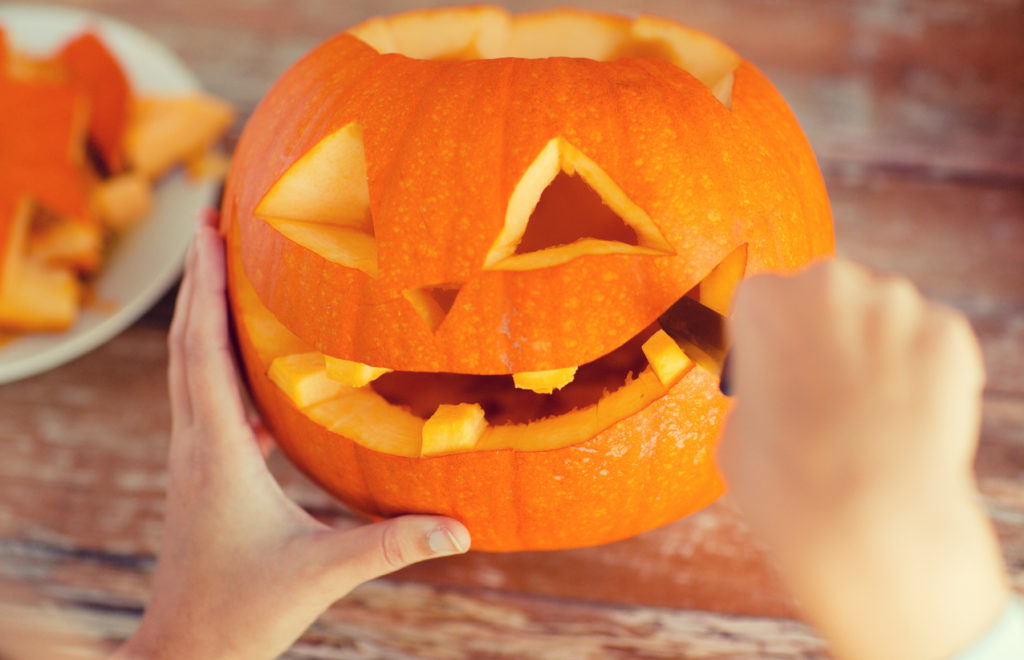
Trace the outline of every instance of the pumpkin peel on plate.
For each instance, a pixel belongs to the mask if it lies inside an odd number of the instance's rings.
[[[233,119],[229,105],[207,96],[139,101],[119,63],[97,35],[87,31],[71,39],[52,56],[36,57],[12,49],[5,31],[0,31],[0,166],[0,331],[6,337],[21,333],[62,331],[73,325],[81,305],[89,304],[89,280],[101,270],[109,243],[150,213],[154,179],[173,165],[188,160],[199,164],[194,169],[216,173],[216,163],[202,160],[211,145]],[[164,122],[191,136],[169,148],[144,135],[134,138],[128,150],[128,135],[140,132],[140,121],[131,109],[146,103],[170,109],[158,114]],[[138,159],[141,153],[161,167],[142,171],[128,158]]]
[[[795,269],[833,251],[831,212],[814,155],[785,102],[755,67],[712,37],[658,17],[632,19],[571,9],[516,15],[489,6],[419,11],[374,19],[323,43],[284,74],[252,116],[241,138],[227,183],[222,220],[228,240],[229,294],[243,362],[255,400],[284,453],[319,485],[370,517],[416,512],[452,515],[470,527],[474,548],[496,551],[577,547],[625,538],[691,513],[716,499],[724,487],[711,458],[727,405],[716,378],[661,331],[657,318],[685,294],[725,311],[742,276]],[[275,359],[319,353],[347,385],[333,397],[309,405],[267,376]]]

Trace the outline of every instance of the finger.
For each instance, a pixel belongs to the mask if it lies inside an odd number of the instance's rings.
[[[195,266],[195,238],[187,251],[183,278],[179,286],[174,315],[168,337],[168,352],[169,356],[168,377],[169,393],[172,415],[172,424],[180,428],[187,428],[191,423],[192,414],[187,382],[184,349],[184,334],[191,305],[192,287],[195,278],[192,274]]]
[[[424,560],[467,552],[471,543],[470,534],[464,525],[453,519],[438,516],[406,515],[345,531],[329,532],[320,538],[321,548],[328,573],[345,593],[362,583]]]
[[[196,242],[196,261],[190,309],[184,334],[184,345],[188,366],[186,372],[195,423],[215,433],[218,438],[237,437],[237,429],[248,427],[230,346],[226,301],[225,261],[223,241],[212,227],[204,224],[198,232]]]

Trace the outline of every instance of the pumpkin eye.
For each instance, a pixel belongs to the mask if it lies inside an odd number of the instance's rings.
[[[257,207],[255,213],[286,237],[332,261],[376,277],[378,272],[377,249],[370,208],[366,160],[361,126],[354,121],[324,138],[297,161],[276,181]]]
[[[630,200],[618,185],[592,160],[562,137],[551,140],[525,172],[511,195],[503,228],[486,256],[484,268],[492,270],[529,270],[550,267],[587,255],[611,254],[674,255],[672,247],[646,212]]]

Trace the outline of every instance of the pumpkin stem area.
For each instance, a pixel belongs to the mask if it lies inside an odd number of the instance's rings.
[[[665,19],[647,16],[631,19],[620,16],[567,9],[512,15],[501,8],[482,6],[413,11],[386,18],[374,18],[348,31],[382,54],[397,53],[414,59],[459,61],[504,58],[539,59],[553,57],[572,57],[603,61],[611,61],[627,57],[656,59],[666,61],[686,71],[699,80],[728,108],[731,104],[733,72],[742,59],[729,47],[711,36]]]

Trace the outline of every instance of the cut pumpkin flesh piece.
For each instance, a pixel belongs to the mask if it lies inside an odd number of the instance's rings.
[[[664,60],[688,72],[701,82],[726,106],[730,106],[733,72],[742,60],[732,49],[711,36],[658,17],[644,16],[635,19],[573,10],[557,10],[515,15],[495,7],[469,7],[456,9],[412,11],[386,18],[374,18],[348,31],[381,53],[398,53],[416,59],[450,60],[489,59],[507,57],[527,58],[574,57],[605,61],[628,57],[643,57]],[[586,33],[587,39],[577,38]]]
[[[423,425],[421,456],[434,456],[461,451],[468,451],[474,449],[487,425],[483,408],[477,404],[464,403],[455,405],[441,405]]]
[[[211,96],[199,94],[186,97],[149,97],[137,99],[133,106],[124,139],[126,160],[138,172],[152,179],[157,178],[174,165],[210,147],[230,126],[234,120],[234,109],[230,105]]]
[[[324,356],[327,377],[346,386],[358,388],[366,385],[392,370],[384,368],[374,367],[362,363],[336,358],[329,356]]]
[[[514,386],[518,388],[530,390],[538,393],[549,394],[558,389],[562,388],[573,381],[578,368],[574,366],[560,369],[530,372],[521,372],[513,375]]]
[[[134,172],[113,177],[99,183],[90,194],[90,207],[94,214],[108,227],[116,231],[122,231],[134,225],[149,214],[153,201],[152,184],[143,176]]]
[[[73,324],[77,316],[80,295],[79,282],[70,270],[50,269],[33,261],[26,260],[18,271],[13,284],[4,286],[0,292],[0,328],[11,331],[64,331]]]
[[[643,344],[642,349],[656,375],[663,385],[670,386],[676,382],[693,366],[693,362],[684,352],[682,348],[663,330],[659,330],[654,334]]]
[[[41,219],[37,217],[30,230],[26,250],[29,258],[48,267],[68,268],[83,274],[92,274],[99,268],[102,260],[103,238],[102,228],[96,222],[57,216]]]
[[[268,371],[268,377],[298,406],[304,408],[335,397],[344,389],[344,385],[327,377],[324,356],[317,351],[278,357],[272,362]]]
[[[6,231],[0,232],[0,241],[3,245],[3,251],[0,255],[0,329],[8,331],[57,331],[67,329],[76,319],[80,293],[78,281],[70,270],[51,268],[26,255],[29,228],[35,206],[23,197],[18,203],[11,203],[10,198],[0,199],[0,213],[10,213],[8,217],[0,219],[0,225],[6,224]]]

